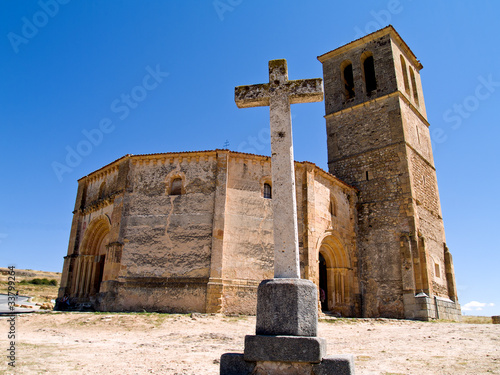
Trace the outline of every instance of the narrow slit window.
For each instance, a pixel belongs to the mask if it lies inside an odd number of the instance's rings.
[[[377,89],[377,83],[375,73],[374,63],[374,59],[373,56],[369,56],[364,60],[363,64],[364,74],[365,76],[366,92],[368,96],[372,94],[371,93]]]
[[[403,73],[404,84],[405,92],[409,95],[411,94],[410,91],[409,83],[408,78],[407,67],[404,59],[402,55],[400,55],[401,64],[401,68]]]
[[[263,193],[263,197],[267,199],[272,199],[272,189],[270,184],[266,183],[264,184]]]
[[[84,208],[86,204],[87,194],[87,186],[85,185],[83,189],[82,195],[80,208],[82,209]]]
[[[366,179],[368,182],[369,178],[369,171],[366,171]]]
[[[440,267],[438,263],[435,263],[435,274],[436,278],[440,278]]]
[[[105,196],[106,184],[104,181],[100,186],[98,196],[99,199],[103,199]]]
[[[419,105],[419,101],[416,84],[415,76],[413,71],[410,67],[410,75],[412,86],[414,99],[416,104]]]
[[[333,196],[331,196],[330,201],[330,212],[331,216],[337,216],[337,207],[335,199]]]
[[[344,91],[346,100],[350,99],[355,97],[354,85],[353,68],[351,63],[350,63],[344,67],[342,71],[344,86]]]
[[[182,193],[182,179],[180,178],[176,178],[172,181],[170,195],[181,195]]]

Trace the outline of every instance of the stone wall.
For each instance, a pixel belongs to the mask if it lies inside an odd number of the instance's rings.
[[[329,163],[330,171],[338,177],[359,189],[358,230],[359,263],[361,279],[361,293],[363,297],[363,316],[403,317],[403,311],[401,269],[399,239],[401,233],[407,233],[413,230],[409,173],[406,167],[405,148],[401,138],[403,133],[401,126],[397,129],[397,119],[400,114],[398,97],[394,96],[381,101],[372,101],[354,111],[348,111],[327,117],[328,134],[336,134],[336,137],[329,137],[328,149],[337,148],[338,154],[333,153]],[[343,146],[336,147],[332,144],[336,141]]]
[[[99,252],[106,258],[98,292],[82,295],[79,301],[94,303],[95,308],[106,311],[116,311],[217,312],[255,314],[257,287],[262,280],[272,278],[274,262],[272,199],[263,198],[264,183],[272,184],[270,157],[220,151],[127,156],[103,168],[108,172],[97,171],[81,180],[76,205],[70,248],[74,250],[66,262],[64,272],[66,279],[74,274],[73,264],[83,246],[80,237],[90,238],[90,243],[96,242],[94,230],[86,234],[86,228],[95,226],[96,221],[103,229],[99,229]],[[301,275],[318,283],[318,254],[321,242],[327,235],[334,238],[349,255],[354,267],[357,261],[355,234],[355,190],[310,163],[296,163],[296,177],[301,268]],[[179,196],[171,193],[174,179],[181,179],[182,185]],[[349,284],[358,294],[357,281],[353,277]],[[335,200],[335,212],[331,213],[331,201]],[[87,265],[81,277],[88,277]],[[99,262],[105,258],[93,258]]]
[[[274,247],[273,242],[272,200],[263,197],[263,183],[271,183],[271,171],[270,158],[257,156],[232,153],[229,160],[224,233],[223,265],[222,269],[223,299],[219,312],[255,314],[257,287],[261,280],[273,278]],[[297,208],[301,277],[310,279],[318,285],[318,254],[321,241],[327,234],[335,237],[343,244],[347,252],[352,255],[353,263],[356,263],[355,218],[353,211],[356,199],[354,189],[309,163],[296,163],[295,168]],[[336,202],[336,217],[330,213],[330,203],[333,196]],[[353,289],[358,293],[357,279],[352,281]]]
[[[324,71],[326,120],[327,124],[329,168],[331,173],[359,189],[358,226],[358,238],[363,314],[367,316],[403,317],[412,308],[406,295],[413,297],[419,288],[434,296],[447,298],[453,294],[448,292],[448,284],[454,285],[454,280],[449,280],[450,273],[441,271],[446,268],[444,234],[436,178],[423,94],[419,72],[422,66],[408,47],[391,26],[320,56]],[[373,56],[377,88],[369,93],[363,62],[367,56]],[[349,84],[344,71],[346,64],[352,64],[354,86],[350,93],[346,88]]]
[[[140,277],[136,278],[127,278],[126,282],[116,281],[111,281],[107,283],[105,291],[100,294],[96,308],[101,311],[149,311],[175,313],[205,312],[206,288],[208,278],[153,278]]]
[[[347,257],[347,269],[334,268],[330,263],[329,288],[326,297],[329,302],[329,310],[334,310],[343,316],[360,316],[358,265],[358,255],[356,243],[356,190],[350,186],[344,183],[309,163],[296,163],[296,170],[298,213],[304,219],[299,221],[299,237],[301,248],[301,277],[312,281],[320,288],[319,259],[320,251],[324,252],[324,256],[334,258]],[[336,272],[344,272],[345,291],[347,292],[346,299],[341,303],[335,303],[335,276]],[[321,248],[327,243],[327,247]]]
[[[68,249],[68,254],[65,258],[63,269],[63,274],[58,298],[68,295],[73,301],[86,300],[90,298],[94,298],[99,288],[98,283],[99,279],[106,280],[110,278],[110,274],[117,273],[119,265],[110,261],[104,263],[104,260],[107,255],[107,247],[109,243],[116,243],[120,236],[120,221],[126,182],[126,176],[128,172],[128,159],[123,159],[102,168],[94,173],[79,180]],[[96,235],[101,242],[93,240]],[[93,233],[96,229],[100,233]],[[105,264],[101,270],[101,263]]]
[[[411,313],[406,318],[410,319],[425,320],[440,319],[444,320],[461,321],[461,311],[460,306],[458,303],[446,298],[436,296],[434,297],[430,297],[426,295],[418,295],[416,296],[408,296],[407,298],[406,305],[410,307]]]
[[[222,277],[224,285],[223,292],[223,306],[222,311],[230,313],[239,313],[254,314],[256,307],[256,294],[259,281],[273,277],[274,252],[273,241],[273,221],[272,200],[263,197],[263,187],[265,183],[271,184],[271,169],[270,158],[241,154],[230,154],[228,165],[228,179],[227,183]]]
[[[215,153],[201,156],[177,154],[156,156],[148,155],[133,158],[128,178],[129,183],[122,220],[124,246],[121,259],[121,271],[117,279],[121,284],[115,284],[113,288],[119,298],[106,302],[107,309],[126,310],[133,310],[140,306],[145,310],[166,311],[204,311],[206,296],[206,285],[209,276],[214,204],[216,157]],[[182,195],[172,195],[170,190],[172,181],[177,178],[182,179]]]
[[[242,154],[230,157],[227,192],[224,261],[224,278],[235,280],[261,280],[274,277],[272,271],[274,262],[273,245],[273,222],[272,199],[263,198],[263,183],[271,183],[270,159],[259,160],[254,157],[245,158]]]

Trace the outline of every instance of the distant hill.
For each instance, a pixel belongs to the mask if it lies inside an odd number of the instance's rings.
[[[26,269],[15,269],[15,289],[20,295],[33,297],[31,302],[37,302],[41,303],[48,302],[57,298],[58,289],[60,284],[61,277],[61,273],[57,272],[51,272]],[[8,279],[10,270],[7,268],[0,267],[0,293],[7,293],[8,289]],[[55,285],[51,285],[43,284],[35,285],[29,281],[34,279],[44,279],[51,280],[55,279],[58,283]],[[28,283],[21,283],[24,279]]]
[[[27,279],[38,278],[56,279],[59,285],[61,277],[61,272],[51,272],[35,270],[27,269],[15,269],[15,273],[16,281],[17,282]],[[0,267],[0,281],[8,281],[8,278],[10,270],[4,267]]]

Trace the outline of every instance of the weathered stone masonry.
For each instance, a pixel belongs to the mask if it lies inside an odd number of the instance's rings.
[[[390,26],[323,55],[318,58],[323,64],[324,74],[329,169],[331,173],[359,189],[358,224],[358,241],[360,281],[363,315],[426,319],[439,317],[438,297],[444,306],[442,315],[455,318],[460,316],[450,253],[446,247],[437,183],[419,71],[423,67],[395,30]],[[422,298],[435,301],[429,302],[421,303]]]
[[[343,316],[384,317],[422,319],[458,319],[460,315],[451,253],[447,248],[420,74],[422,65],[394,29],[390,26],[318,57],[323,66],[329,174],[309,162],[295,163],[295,183],[301,277],[312,281],[323,290],[326,299],[317,302],[322,309]],[[65,260],[59,298],[68,295],[74,304],[84,303],[104,311],[138,311],[255,313],[257,287],[261,280],[272,278],[274,261],[272,197],[265,197],[264,190],[272,185],[270,157],[220,150],[125,156],[79,180],[68,250]]]
[[[59,295],[67,294],[76,303],[92,303],[96,309],[108,311],[134,311],[138,310],[255,313],[256,289],[261,280],[272,277],[274,260],[271,200],[263,197],[263,185],[271,182],[270,158],[221,150],[213,151],[127,156],[79,180],[79,190],[68,254],[65,260],[65,277]],[[319,282],[317,267],[319,251],[323,243],[336,242],[335,248],[321,250],[349,254],[349,262],[356,262],[353,209],[357,196],[354,189],[310,163],[296,163],[296,190],[298,202],[301,276]],[[346,272],[350,300],[359,300],[355,273],[350,264]],[[351,315],[359,313],[359,305],[338,301],[337,310],[348,310]],[[77,278],[92,280],[93,289],[74,287]],[[174,179],[183,182],[180,194],[171,194]],[[85,271],[72,271],[85,252]],[[101,238],[88,245],[72,233],[84,233],[83,238]],[[116,183],[119,169],[125,172],[120,185]],[[337,204],[335,216],[330,213],[332,198]],[[97,219],[101,229],[98,233],[93,230]],[[103,262],[103,272],[96,271]],[[334,292],[332,288],[330,300],[332,305]]]

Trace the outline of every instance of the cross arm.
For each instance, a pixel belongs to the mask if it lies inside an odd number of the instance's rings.
[[[287,82],[289,92],[290,104],[305,103],[318,102],[323,100],[323,86],[321,77],[315,79],[293,80]]]
[[[248,86],[239,86],[235,87],[235,101],[238,108],[245,108],[261,106],[269,106],[270,101],[269,90],[270,86],[267,82],[266,84],[260,84]]]

